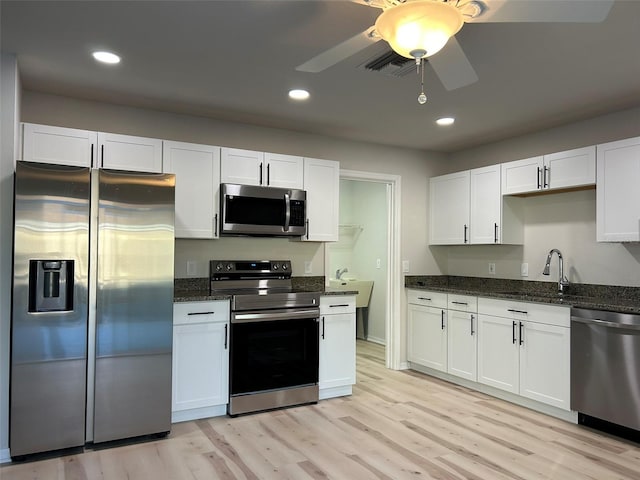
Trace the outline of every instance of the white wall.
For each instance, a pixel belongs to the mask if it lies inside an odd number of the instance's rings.
[[[0,61],[0,220],[0,373],[0,463],[8,459],[9,377],[10,326],[11,306],[13,214],[13,182],[14,162],[16,158],[18,146],[18,134],[17,123],[20,117],[20,84],[15,56],[2,53]]]
[[[496,263],[496,277],[520,279],[520,263],[529,263],[529,280],[557,281],[557,264],[554,258],[550,277],[541,274],[548,251],[552,248],[560,248],[565,260],[565,269],[571,282],[613,285],[640,286],[640,243],[596,243],[595,222],[595,190],[530,196],[524,199],[524,245],[519,247],[511,246],[477,246],[431,247],[439,259],[447,258],[441,269],[452,275],[462,275],[483,277],[488,276],[488,262]],[[498,163],[636,136],[640,136],[640,108],[636,107],[616,113],[460,152],[451,155],[450,172]]]
[[[445,155],[343,140],[284,130],[220,121],[208,118],[163,112],[25,91],[23,95],[22,121],[183,141],[337,160],[343,169],[394,174],[402,177],[402,220],[401,249],[402,259],[408,260],[414,273],[440,273],[439,263],[428,250],[426,213],[428,177],[442,173],[446,168]],[[304,266],[300,259],[312,260],[312,275],[324,275],[324,253],[320,246],[280,239],[269,241],[262,239],[248,239],[244,241],[224,239],[215,241],[195,240],[177,240],[176,245],[176,277],[186,277],[186,260],[196,260],[199,274],[207,271],[206,259],[215,258],[235,258],[239,256],[252,256],[269,257],[274,250],[294,260],[293,275],[302,275]]]

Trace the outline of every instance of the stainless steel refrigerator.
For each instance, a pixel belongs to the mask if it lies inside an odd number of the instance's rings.
[[[14,267],[11,343],[10,420],[10,452],[12,457],[119,439],[170,431],[174,228],[174,175],[128,172],[17,162],[15,178]]]

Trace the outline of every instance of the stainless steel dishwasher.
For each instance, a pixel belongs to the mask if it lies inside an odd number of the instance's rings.
[[[571,409],[583,414],[636,430],[640,430],[640,315],[572,308],[571,313]]]

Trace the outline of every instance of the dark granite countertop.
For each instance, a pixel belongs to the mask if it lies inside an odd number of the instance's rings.
[[[528,302],[563,305],[580,308],[640,314],[640,287],[611,286],[588,284],[570,284],[565,294],[561,296],[556,292],[557,284],[553,282],[546,282],[470,277],[444,276],[405,276],[405,288],[426,290],[502,299],[509,299]]]
[[[174,303],[185,302],[225,300],[230,300],[232,295],[224,294],[219,294],[211,295],[209,292],[209,280],[206,278],[192,278],[187,279],[175,279],[174,284]],[[324,296],[357,295],[358,291],[341,290],[325,287],[324,282],[324,277],[292,277],[293,288],[295,292],[317,292]]]

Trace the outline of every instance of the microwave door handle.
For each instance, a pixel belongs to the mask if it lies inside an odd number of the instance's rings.
[[[291,214],[290,209],[290,197],[289,193],[285,193],[284,195],[285,205],[285,219],[284,230],[286,233],[289,229],[290,223],[290,218]]]

